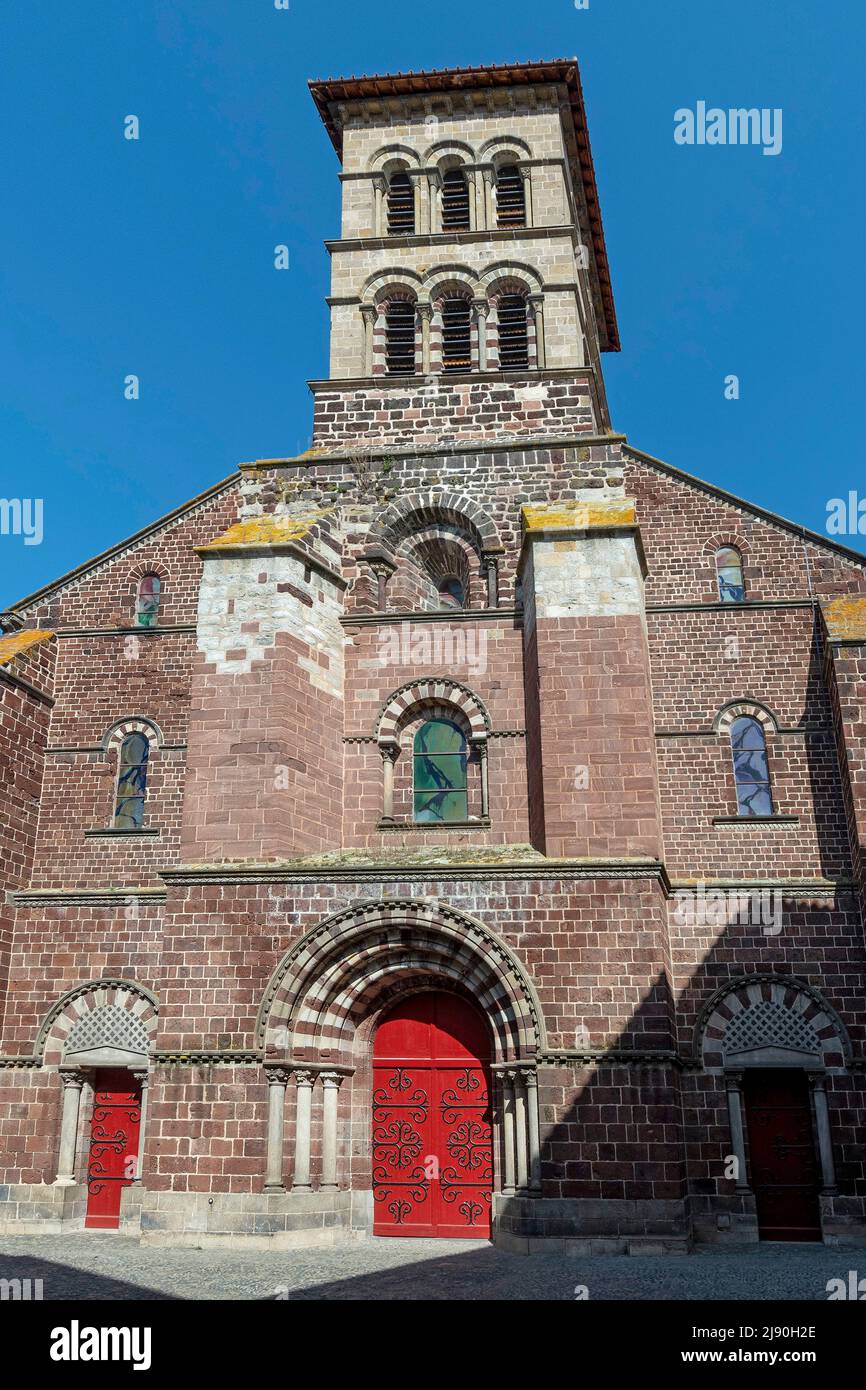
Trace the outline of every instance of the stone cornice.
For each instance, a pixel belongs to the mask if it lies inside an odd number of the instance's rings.
[[[445,609],[426,612],[420,611],[404,611],[361,613],[340,616],[339,622],[346,627],[359,626],[390,626],[403,623],[452,623],[481,622],[494,623],[500,619],[522,623],[523,610],[515,608],[471,609]]]
[[[18,906],[46,906],[54,902],[63,903],[67,902],[83,905],[106,906],[130,905],[140,901],[162,903],[166,901],[167,891],[162,885],[131,888],[104,887],[46,888],[33,888],[13,890],[8,893],[8,900]]]
[[[326,240],[324,244],[330,254],[363,251],[406,249],[417,247],[433,247],[445,244],[500,243],[509,241],[558,237],[567,238],[575,245],[582,245],[579,228],[573,223],[545,226],[522,226],[504,229],[492,228],[477,230],[454,231],[366,237]],[[567,287],[575,290],[578,282],[576,278]],[[547,290],[551,286],[543,285],[542,289]]]
[[[505,439],[475,440],[457,439],[434,445],[366,444],[361,448],[311,448],[299,456],[253,460],[239,465],[239,471],[251,473],[291,467],[310,469],[319,465],[358,460],[359,455],[366,459],[414,458],[463,454],[481,455],[505,451],[516,454],[547,449],[604,447],[623,444],[627,436],[619,434],[570,433],[562,435],[513,435]],[[383,378],[361,378],[325,381],[315,384],[338,392],[362,386],[370,387]],[[577,372],[593,372],[591,366],[564,370],[565,377]],[[400,380],[420,385],[428,380],[424,377],[406,378]],[[485,374],[476,374],[476,379],[485,379]]]
[[[646,604],[646,613],[676,613],[705,611],[709,613],[723,612],[732,615],[745,611],[784,609],[811,609],[815,606],[812,600],[806,598],[786,600],[747,600],[740,603],[704,602],[700,601],[668,604]]]
[[[161,870],[160,875],[168,885],[191,886],[201,884],[357,881],[387,883],[445,881],[564,879],[646,879],[658,881],[667,893],[669,884],[664,864],[650,859],[575,859],[571,860],[529,859],[508,863],[484,858],[484,847],[474,848],[428,846],[429,863],[407,862],[403,864],[386,860],[372,864],[324,864],[320,867],[303,866],[295,861],[269,863],[174,866]],[[477,856],[477,862],[450,863],[436,857],[448,855],[449,849],[456,855]]]

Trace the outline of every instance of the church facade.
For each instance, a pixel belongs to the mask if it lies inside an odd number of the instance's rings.
[[[600,359],[620,346],[579,74],[574,61],[313,82],[311,92],[341,162],[342,229],[331,243],[330,374],[313,382],[313,445],[298,457],[260,460],[4,613],[0,652],[0,838],[5,891],[0,922],[0,1230],[119,1229],[153,1243],[306,1244],[382,1236],[487,1237],[510,1249],[638,1252],[767,1239],[843,1242],[866,1235],[866,1075],[863,833],[866,829],[866,561],[860,555],[644,454],[611,426]]]

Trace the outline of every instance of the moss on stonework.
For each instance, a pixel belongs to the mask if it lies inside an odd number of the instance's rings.
[[[866,640],[866,596],[841,597],[822,603],[823,612],[831,640]]]
[[[521,510],[524,528],[529,532],[556,529],[584,529],[598,526],[633,525],[636,519],[634,502],[629,499],[612,499],[587,502],[575,502],[566,504],[524,505]]]
[[[333,507],[322,507],[291,516],[270,513],[236,522],[222,534],[200,548],[204,550],[249,545],[276,544],[300,539],[307,535],[316,524],[333,511]]]
[[[510,844],[501,846],[477,845],[400,847],[379,851],[364,849],[345,849],[329,851],[287,859],[260,861],[253,860],[183,863],[181,871],[217,870],[231,873],[233,869],[253,870],[260,868],[274,871],[359,869],[442,868],[478,867],[483,868],[526,867],[529,872],[540,866],[594,864],[600,863],[596,856],[560,858],[547,856],[528,844]],[[626,866],[648,866],[658,862],[647,856],[619,856],[604,863]]]
[[[23,630],[0,637],[0,665],[6,665],[16,657],[31,647],[54,637],[54,632],[50,630],[30,629]]]

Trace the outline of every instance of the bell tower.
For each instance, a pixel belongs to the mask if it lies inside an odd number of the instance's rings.
[[[331,264],[329,379],[311,383],[315,398],[314,447],[501,437],[518,433],[601,434],[610,428],[599,354],[620,347],[577,63],[564,61],[313,82],[310,89],[342,164],[341,238],[327,243]]]

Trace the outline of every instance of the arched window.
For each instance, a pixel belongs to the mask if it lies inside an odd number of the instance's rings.
[[[150,746],[147,736],[141,732],[135,732],[124,738],[120,747],[116,796],[113,823],[115,829],[130,830],[140,829],[143,825],[148,761]]]
[[[405,300],[393,300],[386,311],[386,370],[389,375],[412,375],[415,371],[415,304]]]
[[[728,546],[720,549],[716,552],[715,561],[720,600],[726,603],[744,603],[745,596],[742,559],[740,553],[736,548]]]
[[[447,170],[443,176],[441,202],[443,231],[454,230],[470,230],[470,220],[469,186],[464,172],[459,166]]]
[[[387,211],[388,231],[389,235],[402,235],[413,234],[415,230],[414,192],[411,180],[406,170],[397,170],[392,174],[388,184]]]
[[[497,307],[499,346],[499,365],[501,370],[518,370],[527,368],[529,364],[528,349],[527,306],[526,300],[522,296],[514,294],[500,296]]]
[[[471,368],[471,308],[468,300],[461,298],[448,298],[442,302],[442,366],[444,372],[468,372]]]
[[[732,723],[730,733],[739,816],[761,816],[773,814],[773,808],[765,736],[761,723],[753,717],[743,715]]]
[[[526,214],[523,176],[516,165],[504,165],[499,167],[496,173],[496,201],[497,227],[526,226]]]
[[[433,719],[426,722],[415,734],[413,746],[413,819],[422,822],[441,822],[466,821],[468,817],[467,770],[467,747],[464,735],[456,724],[444,719]]]
[[[135,624],[139,627],[150,627],[156,625],[159,613],[161,590],[161,581],[159,575],[150,574],[142,577],[138,586],[135,617]]]
[[[464,586],[459,577],[452,575],[441,577],[437,584],[437,589],[439,596],[440,608],[465,608],[465,593]]]

